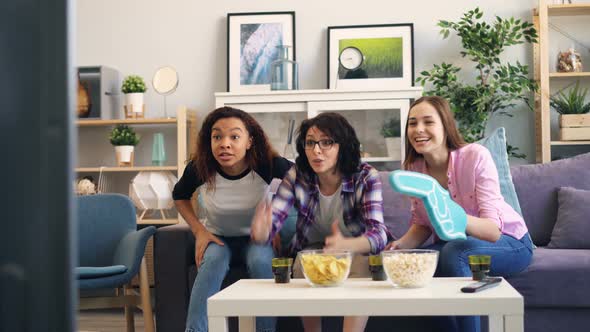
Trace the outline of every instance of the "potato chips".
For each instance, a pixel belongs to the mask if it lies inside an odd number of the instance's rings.
[[[351,263],[351,259],[350,255],[345,255],[339,259],[336,255],[321,253],[305,253],[300,256],[300,258],[304,273],[307,279],[314,284],[325,286],[337,285],[347,278]]]

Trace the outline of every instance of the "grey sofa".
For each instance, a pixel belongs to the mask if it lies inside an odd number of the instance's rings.
[[[590,191],[590,153],[547,164],[527,165],[512,167],[511,172],[525,220],[533,240],[538,247],[535,251],[531,265],[525,271],[507,279],[525,298],[525,331],[559,331],[563,330],[584,331],[590,326],[590,283],[587,278],[590,273],[590,250],[552,249],[547,248],[557,216],[557,188],[567,186]],[[191,288],[197,272],[195,267],[191,234],[186,224],[160,228],[155,236],[155,285],[157,330],[167,332],[183,331]],[[388,184],[386,172],[382,172],[385,223],[397,239],[407,230],[410,215],[408,199],[391,190]],[[382,331],[395,326],[397,331],[415,330],[420,331],[436,330],[436,320],[418,317],[371,317],[366,331]],[[280,318],[277,327],[279,331],[303,331],[297,318]],[[226,285],[245,276],[245,271],[232,267],[224,283]],[[335,331],[341,323],[335,319],[326,319],[324,331]],[[235,329],[235,321],[230,321],[230,328]]]

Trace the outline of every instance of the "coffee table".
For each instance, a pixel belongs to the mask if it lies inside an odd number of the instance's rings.
[[[434,278],[429,286],[416,289],[395,289],[386,281],[374,281],[362,278],[349,279],[340,287],[318,288],[309,286],[304,279],[293,279],[287,284],[276,284],[273,280],[251,279],[243,279],[226,288],[208,299],[208,310],[209,330],[213,332],[227,332],[227,317],[239,316],[239,328],[241,332],[255,331],[255,317],[259,316],[453,316],[458,315],[489,316],[489,331],[522,332],[524,328],[523,318],[524,310],[524,299],[505,279],[496,287],[476,293],[461,293],[460,288],[473,282],[470,278]]]

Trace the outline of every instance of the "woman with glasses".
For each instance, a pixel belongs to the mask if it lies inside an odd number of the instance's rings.
[[[363,260],[358,254],[372,253],[377,255],[384,247],[389,239],[383,221],[382,189],[378,171],[369,165],[360,161],[360,144],[354,129],[344,117],[336,113],[323,113],[313,118],[305,120],[301,124],[296,142],[298,155],[295,165],[288,171],[270,205],[263,205],[256,211],[251,230],[252,240],[261,243],[269,243],[279,231],[293,206],[298,212],[295,235],[290,245],[289,252],[294,256],[298,251],[306,249],[346,249],[356,254],[352,263],[350,277],[369,277],[367,258]],[[343,331],[363,331],[368,317],[345,317]],[[321,322],[319,317],[303,317],[305,332],[321,331]],[[300,265],[295,263],[294,277],[302,277],[301,271],[296,268]]]

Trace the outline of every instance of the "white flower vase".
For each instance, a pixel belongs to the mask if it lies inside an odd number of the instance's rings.
[[[389,157],[394,159],[395,160],[401,160],[401,138],[399,137],[386,137],[385,139],[387,151]]]
[[[131,146],[127,145],[125,146],[115,146],[117,165],[125,167],[129,166],[133,166],[134,156],[134,146]]]
[[[145,109],[144,108],[144,93],[126,93],[125,96],[125,114],[126,118],[143,118]]]

